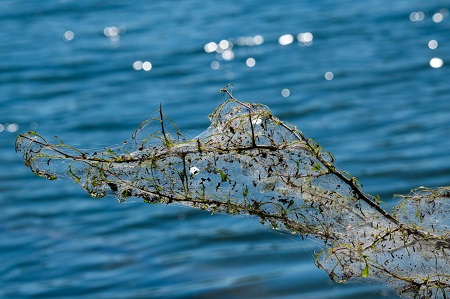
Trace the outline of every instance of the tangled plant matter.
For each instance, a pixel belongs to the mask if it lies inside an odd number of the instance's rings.
[[[399,204],[388,211],[378,197],[365,194],[356,178],[334,167],[334,157],[313,140],[304,136],[297,128],[276,118],[266,106],[238,101],[226,87],[220,91],[230,96],[209,117],[212,125],[194,139],[186,140],[159,108],[159,117],[143,122],[128,141],[119,147],[107,149],[101,152],[86,152],[70,146],[61,141],[52,145],[34,131],[19,135],[16,141],[16,150],[22,154],[26,165],[36,174],[51,180],[66,177],[80,184],[92,196],[98,198],[113,194],[122,202],[129,197],[139,197],[150,203],[177,203],[218,213],[243,214],[259,217],[262,223],[306,237],[324,240],[323,250],[315,256],[315,265],[325,270],[334,281],[342,282],[354,277],[372,277],[389,284],[401,295],[413,298],[446,298],[450,293],[450,231],[447,216],[450,211],[450,187],[431,189],[421,187],[404,196]]]

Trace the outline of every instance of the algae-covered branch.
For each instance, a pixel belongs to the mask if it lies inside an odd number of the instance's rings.
[[[174,124],[160,111],[159,117],[145,121],[122,146],[108,148],[100,152],[83,151],[70,146],[59,140],[52,144],[35,132],[18,135],[15,148],[23,156],[25,163],[35,174],[49,179],[68,178],[79,184],[94,197],[117,196],[120,202],[132,196],[154,203],[181,204],[218,213],[254,215],[263,223],[277,229],[287,230],[302,237],[306,236],[323,239],[323,251],[316,255],[315,263],[326,271],[334,281],[342,282],[354,277],[373,277],[388,283],[401,294],[412,297],[445,298],[450,294],[450,233],[448,215],[450,211],[450,187],[432,189],[420,188],[403,197],[403,201],[389,213],[380,204],[379,198],[364,193],[356,178],[335,168],[333,156],[313,140],[304,136],[296,127],[275,117],[267,107],[260,104],[244,103],[234,98],[228,89],[222,89],[230,97],[209,116],[211,124],[203,133],[190,140],[185,139]]]

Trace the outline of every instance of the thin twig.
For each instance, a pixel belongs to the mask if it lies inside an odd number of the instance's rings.
[[[162,110],[162,104],[160,103],[159,113],[160,115],[160,120],[162,132],[163,135],[165,140],[165,144],[168,149],[169,145],[170,144],[165,132],[164,122]]]

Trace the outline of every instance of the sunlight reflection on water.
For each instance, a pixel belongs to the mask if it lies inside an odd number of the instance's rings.
[[[362,298],[379,298],[386,291],[380,286],[369,292],[363,285],[333,285],[322,271],[314,268],[310,253],[318,248],[316,243],[289,240],[267,232],[251,219],[242,219],[167,206],[143,206],[138,203],[116,206],[113,201],[94,201],[69,184],[45,182],[31,175],[14,152],[13,143],[18,131],[38,130],[46,136],[59,135],[69,144],[97,147],[122,142],[161,102],[167,114],[194,136],[208,126],[207,115],[223,100],[216,90],[234,82],[236,95],[241,100],[266,104],[282,119],[293,123],[335,155],[341,168],[360,178],[368,193],[379,194],[389,202],[393,193],[404,193],[416,186],[448,184],[450,128],[448,96],[449,22],[448,9],[426,2],[353,2],[348,6],[331,3],[326,7],[313,1],[299,5],[297,1],[268,2],[260,7],[245,1],[233,3],[200,1],[193,6],[191,2],[145,1],[137,5],[121,2],[70,1],[23,3],[19,1],[0,2],[1,39],[5,41],[0,56],[0,77],[3,82],[0,115],[0,165],[1,206],[3,214],[0,255],[5,256],[0,265],[6,272],[0,295],[16,294],[20,297],[45,297],[72,294],[84,288],[88,297],[152,297],[156,290],[165,290],[161,298],[181,297],[174,290],[190,289],[190,295],[227,297],[219,292],[246,290],[251,297],[294,298],[320,293],[319,298]],[[95,282],[80,281],[74,287],[72,277],[95,277]],[[44,287],[29,290],[40,283],[54,286],[50,295]],[[118,260],[128,260],[132,255],[139,263],[114,264]],[[171,261],[172,256],[183,256],[182,262]],[[240,261],[230,258],[229,252],[235,252]],[[167,256],[167,264],[158,262],[161,256]],[[278,271],[279,279],[272,279],[275,267]],[[260,282],[248,283],[256,275]],[[305,283],[300,288],[295,282],[300,280]],[[275,244],[279,251],[269,249]]]

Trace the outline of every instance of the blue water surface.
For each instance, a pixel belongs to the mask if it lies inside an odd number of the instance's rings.
[[[58,0],[41,1],[1,0],[0,5],[0,278],[0,298],[387,298],[399,298],[392,290],[369,279],[342,284],[333,283],[313,262],[314,253],[320,250],[320,242],[287,235],[269,229],[250,217],[217,215],[178,206],[148,205],[135,198],[119,205],[113,198],[95,200],[75,184],[62,181],[48,181],[33,175],[14,151],[14,142],[18,133],[34,130],[53,141],[56,134],[68,144],[83,148],[97,148],[121,144],[143,120],[155,115],[155,108],[160,105],[187,136],[194,136],[209,126],[207,116],[225,98],[217,90],[234,82],[233,94],[243,101],[267,104],[276,116],[293,124],[335,155],[338,167],[359,178],[367,193],[378,194],[388,203],[395,204],[392,196],[422,185],[431,187],[450,185],[450,22],[448,1],[329,0],[231,1],[194,0],[184,1],[142,1]]]

